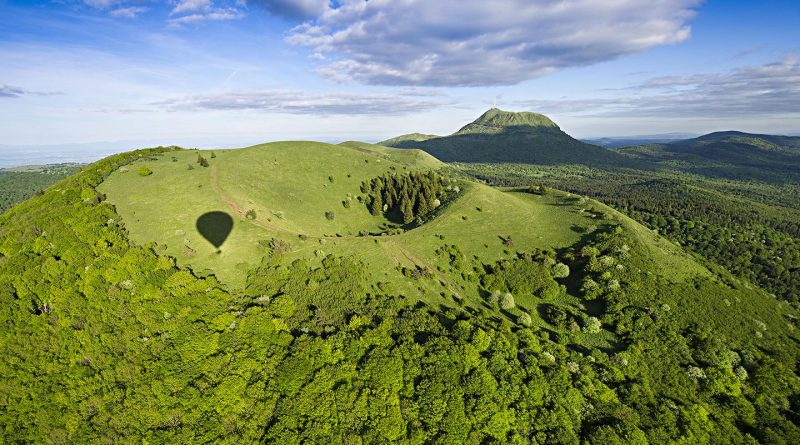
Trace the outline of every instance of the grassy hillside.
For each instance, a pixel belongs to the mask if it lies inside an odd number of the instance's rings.
[[[776,136],[727,131],[708,134],[697,138],[663,144],[653,144],[621,148],[616,151],[632,158],[644,160],[662,167],[711,177],[741,180],[754,180],[770,182],[798,182],[800,178],[800,137]]]
[[[632,159],[593,145],[576,140],[561,130],[555,123],[545,116],[535,113],[513,113],[492,108],[474,121],[448,136],[425,138],[409,138],[401,137],[385,141],[381,144],[401,148],[419,148],[446,162],[495,162],[553,164],[615,165],[636,164]]]
[[[616,211],[590,199],[547,189],[499,189],[465,179],[424,153],[356,143],[283,142],[233,150],[204,151],[157,149],[118,155],[92,165],[0,216],[0,322],[4,327],[0,349],[0,434],[3,442],[97,443],[113,439],[123,443],[710,443],[797,442],[800,387],[794,368],[800,356],[796,308],[722,271],[711,270],[677,246]],[[369,213],[362,184],[388,174],[423,181],[414,171],[430,171],[439,206],[410,224],[395,223],[390,211]],[[195,222],[208,211],[226,213],[233,222],[231,235],[218,249],[200,236]]]

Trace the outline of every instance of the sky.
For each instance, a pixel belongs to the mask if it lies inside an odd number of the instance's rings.
[[[584,138],[679,133],[700,134],[724,129],[779,134],[800,134],[800,1],[670,0],[175,0],[71,0],[22,2],[0,1],[0,166],[93,159],[107,154],[143,146],[234,147],[276,140],[374,141],[409,132],[450,134],[492,106],[511,111],[533,111],[547,114],[572,136]]]

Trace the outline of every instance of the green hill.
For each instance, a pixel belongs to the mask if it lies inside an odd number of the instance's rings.
[[[630,159],[605,149],[576,140],[561,130],[552,120],[541,114],[526,112],[507,112],[494,108],[489,110],[473,122],[466,125],[456,132],[448,136],[435,137],[400,137],[381,142],[384,145],[401,148],[418,148],[445,162],[492,162],[515,163],[608,165],[632,165],[636,163]]]
[[[797,182],[800,178],[800,137],[751,134],[733,131],[727,131],[708,134],[697,138],[664,144],[654,144],[617,149],[617,152],[665,167],[706,176],[742,180],[750,179],[771,182]]]
[[[425,153],[354,142],[335,145],[310,142],[279,142],[240,149],[211,151],[155,149],[117,155],[95,163],[0,216],[0,375],[0,441],[40,443],[423,443],[703,443],[798,442],[800,435],[795,413],[800,409],[798,311],[793,307],[695,257],[622,214],[591,199],[544,188],[501,189],[470,181]]]
[[[392,147],[398,144],[408,142],[417,142],[424,141],[430,139],[440,137],[436,135],[416,133],[411,133],[388,139],[379,143],[381,145]]]

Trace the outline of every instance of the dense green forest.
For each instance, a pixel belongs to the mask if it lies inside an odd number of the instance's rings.
[[[68,176],[78,171],[81,166],[73,165],[53,165],[27,169],[0,169],[0,213],[4,212],[16,204],[30,197],[35,193],[44,189],[55,182]]]
[[[476,306],[453,294],[435,306],[394,290],[389,283],[369,281],[359,257],[326,255],[321,261],[284,261],[281,249],[273,249],[248,274],[244,291],[232,291],[214,277],[180,268],[156,243],[132,245],[124,221],[97,187],[108,175],[135,160],[165,156],[167,148],[116,155],[92,165],[0,216],[0,322],[4,326],[0,346],[0,441],[7,443],[469,443],[609,444],[618,443],[800,443],[797,311],[724,272],[675,282],[653,271],[650,244],[620,223],[620,218],[586,201],[586,212],[597,222],[572,247],[541,251],[503,237],[508,255],[488,263],[463,254],[460,247],[440,238],[437,253],[448,262],[441,270],[410,274],[410,281],[438,280],[437,272],[462,276],[484,300]]]
[[[555,167],[514,164],[468,164],[461,167],[468,173],[495,185],[514,186],[541,184],[595,198],[611,205],[700,255],[788,301],[800,303],[800,185],[793,183],[775,184],[707,178],[675,172],[660,173],[618,169],[611,170],[574,166]]]
[[[454,192],[454,185],[448,185],[447,179],[432,171],[425,173],[419,172],[404,174],[388,174],[361,184],[361,191],[367,195],[366,203],[372,215],[388,214],[404,224],[408,224],[416,220],[420,221],[446,201],[449,194]],[[455,193],[458,189],[456,185]]]

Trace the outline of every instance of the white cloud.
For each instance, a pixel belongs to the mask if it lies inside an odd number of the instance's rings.
[[[224,9],[212,9],[208,11],[203,11],[177,17],[168,21],[169,25],[178,25],[191,24],[209,21],[213,21],[232,20],[239,19],[244,17],[244,13],[239,10],[231,8],[226,8]]]
[[[699,0],[623,0],[607,1],[585,0],[495,0],[343,0],[295,28],[286,37],[290,43],[309,47],[339,59],[320,68],[320,73],[335,80],[392,85],[472,86],[514,84],[567,67],[588,65],[643,51],[656,46],[682,42],[690,37],[689,21]]]
[[[174,111],[181,110],[253,110],[278,113],[315,115],[358,115],[362,116],[383,115],[398,115],[428,111],[445,105],[440,95],[428,95],[418,90],[402,90],[392,93],[318,93],[312,94],[297,90],[270,90],[266,91],[233,92],[210,95],[196,95],[159,102],[153,105],[162,106]],[[440,100],[432,100],[438,96]]]
[[[213,4],[211,0],[180,0],[172,10],[171,14],[179,14],[196,12],[201,11],[205,11],[210,10]]]
[[[148,9],[144,7],[121,7],[111,10],[109,13],[111,16],[132,19],[138,17],[138,15],[147,11]]]
[[[635,117],[712,118],[731,117],[755,117],[793,115],[800,114],[800,64],[796,56],[790,55],[782,60],[762,65],[740,67],[730,72],[653,78],[629,88],[620,97],[552,100],[534,100],[513,102],[514,105],[539,110],[546,113],[563,113],[601,116],[613,115]]]

